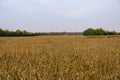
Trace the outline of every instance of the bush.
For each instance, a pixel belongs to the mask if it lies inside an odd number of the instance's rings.
[[[102,28],[98,29],[94,29],[90,28],[86,30],[83,32],[83,35],[87,35],[85,36],[92,35],[104,35],[105,33],[105,32]]]
[[[87,36],[92,35],[117,35],[117,32],[113,31],[106,31],[101,28],[95,29],[89,28],[83,32],[83,35]]]
[[[83,35],[87,35],[86,36],[90,35],[94,35],[95,34],[95,30],[91,28],[88,29],[83,32]]]

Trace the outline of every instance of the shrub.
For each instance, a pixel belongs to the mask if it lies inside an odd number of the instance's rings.
[[[95,29],[89,28],[83,32],[83,35],[87,36],[92,35],[117,35],[117,32],[113,31],[106,31],[101,28]]]

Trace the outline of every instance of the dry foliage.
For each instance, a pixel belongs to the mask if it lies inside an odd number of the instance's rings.
[[[37,37],[0,37],[0,80],[120,80],[120,38],[118,37],[109,38],[109,37],[100,37],[93,38],[95,37],[88,38],[90,37],[74,36],[41,36]]]

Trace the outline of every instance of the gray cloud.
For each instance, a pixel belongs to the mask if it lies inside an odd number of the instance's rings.
[[[1,28],[6,29],[14,30],[20,28],[18,29],[23,29],[34,32],[37,31],[82,31],[87,28],[89,27],[98,28],[96,27],[101,27],[108,30],[113,30],[120,31],[120,15],[119,17],[120,11],[120,4],[119,0],[78,0],[0,0],[0,24]]]

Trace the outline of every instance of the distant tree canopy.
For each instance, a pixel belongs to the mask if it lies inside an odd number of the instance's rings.
[[[78,32],[43,32],[45,33],[41,32],[43,33],[38,32],[32,33],[33,32],[28,32],[24,30],[25,31],[22,31],[18,29],[15,31],[4,30],[0,29],[0,36],[7,37],[12,37],[16,36],[20,37],[25,36],[33,36],[46,35],[82,35],[82,34],[86,36],[93,35],[120,35],[120,33],[118,33],[114,31],[106,31],[101,28],[96,29],[90,28],[88,28],[88,29],[83,32],[84,33]]]
[[[39,33],[33,33],[25,31],[22,31],[18,29],[19,30],[14,31],[4,30],[0,29],[0,36],[12,37],[13,36],[36,36],[41,34]]]
[[[106,31],[101,28],[96,29],[90,28],[89,28],[83,32],[83,35],[87,36],[92,35],[117,35],[118,33],[114,31]]]
[[[40,32],[42,33],[39,32],[33,33],[25,31],[22,31],[18,29],[15,31],[4,30],[0,29],[0,36],[7,37],[11,37],[16,36],[20,37],[25,36],[32,36],[45,35],[81,35],[83,33],[79,32]]]

